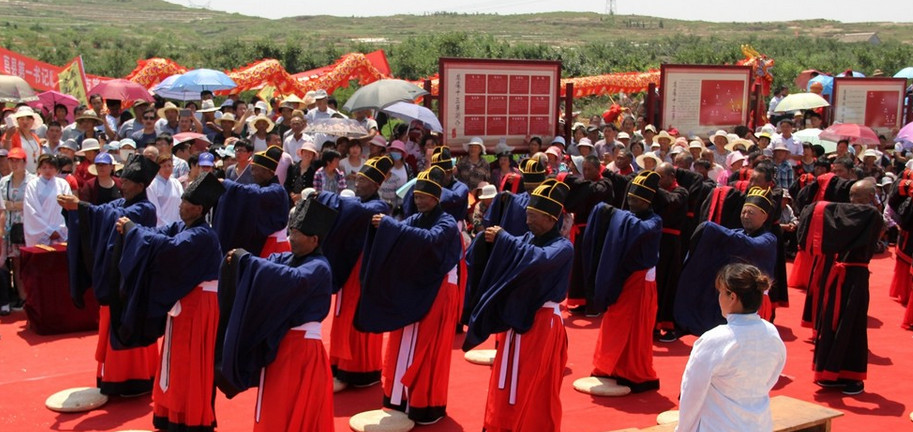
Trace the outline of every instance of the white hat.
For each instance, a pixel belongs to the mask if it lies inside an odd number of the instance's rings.
[[[219,111],[219,108],[215,106],[214,102],[210,99],[206,100],[203,100],[201,104],[201,108],[196,111],[200,113],[205,113]]]
[[[354,198],[356,196],[354,191],[350,189],[345,189],[338,194],[342,197]]]
[[[491,184],[486,184],[488,185],[483,186],[480,194],[479,199],[485,199],[494,198],[497,194],[497,190],[495,186]]]
[[[254,105],[254,109],[259,109],[263,112],[264,116],[268,111],[269,109],[267,104],[263,101],[257,101]]]
[[[384,148],[387,148],[387,141],[382,135],[378,134],[371,139],[370,144],[376,146]]]
[[[324,99],[328,98],[328,94],[326,90],[322,89],[320,89],[315,91],[314,95],[314,99],[317,100]]]
[[[625,139],[629,139],[631,138],[629,134],[625,132],[619,132],[616,137],[617,140]]]
[[[654,133],[654,134],[657,133],[657,130],[655,126],[651,124],[647,124],[643,129],[644,133],[646,131],[650,131]]]
[[[727,144],[729,143],[730,139],[726,131],[724,130],[717,130],[714,134],[710,136],[710,140],[712,141],[717,137],[721,137],[726,138]]]
[[[746,160],[747,158],[740,152],[735,151],[727,155],[726,160],[726,169],[730,169],[733,164],[737,162]]]
[[[20,118],[28,117],[32,117],[34,120],[32,127],[32,130],[36,130],[43,125],[43,121],[40,115],[34,112],[32,108],[28,106],[20,106],[12,116],[14,120],[18,120]]]
[[[469,142],[464,145],[464,150],[468,152],[469,150],[469,146],[475,145],[480,146],[482,150],[482,154],[486,154],[486,150],[483,139],[481,137],[475,136],[477,137],[472,137],[469,141]]]
[[[645,169],[645,163],[644,163],[646,159],[651,159],[655,161],[656,167],[664,161],[657,156],[652,151],[648,151],[636,157],[635,161],[640,168]]]
[[[705,148],[702,141],[696,140],[694,140],[689,143],[688,148],[691,149],[701,149],[701,150],[705,149]]]
[[[595,148],[592,142],[589,138],[582,138],[577,144],[578,147],[584,146],[592,148]]]
[[[81,149],[75,154],[81,156],[85,156],[85,151],[100,151],[101,149],[99,141],[93,138],[87,138],[83,140]]]
[[[684,147],[680,146],[673,146],[670,151],[669,154],[671,155],[675,155],[681,153],[682,153],[685,151]]]

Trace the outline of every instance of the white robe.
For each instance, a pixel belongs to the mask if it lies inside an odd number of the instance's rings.
[[[179,208],[183,191],[183,187],[179,181],[171,176],[167,179],[157,174],[155,178],[146,190],[148,200],[153,204],[156,210],[157,220],[157,227],[168,225],[174,222],[180,221]]]
[[[56,177],[46,180],[39,176],[30,180],[25,189],[23,204],[23,224],[26,246],[34,246],[40,244],[62,243],[67,241],[67,229],[60,205],[57,202],[57,195],[72,195],[72,191],[66,180]],[[52,241],[50,237],[56,231],[61,237]]]
[[[683,376],[680,400],[680,414],[677,432],[688,432],[769,431],[773,429],[769,393],[778,380],[786,361],[786,351],[776,327],[754,314],[729,314],[726,325],[721,325],[705,333],[695,342]]]

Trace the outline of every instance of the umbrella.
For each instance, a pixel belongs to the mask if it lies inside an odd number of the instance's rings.
[[[811,85],[812,84],[817,82],[822,84],[823,87],[822,94],[827,95],[831,95],[833,92],[833,88],[834,78],[830,76],[824,75],[819,75],[809,81],[807,89],[810,91]]]
[[[913,79],[913,67],[907,67],[897,72],[894,76],[894,78],[898,78]]]
[[[812,73],[816,73],[820,76],[825,74],[823,72],[813,69],[803,70],[797,77],[794,82],[797,88],[807,88],[807,85],[812,77]]]
[[[29,105],[35,108],[40,104],[52,114],[54,109],[55,105],[60,104],[66,106],[68,109],[67,120],[72,122],[74,117],[73,112],[76,107],[80,105],[80,103],[75,97],[52,90],[41,93],[37,95],[37,101],[29,102]]]
[[[403,80],[391,79],[383,79],[364,86],[355,91],[345,104],[344,108],[350,112],[363,109],[382,109],[391,104],[402,101],[409,102],[414,100],[429,93],[420,87],[416,85]]]
[[[36,101],[39,100],[30,85],[23,79],[17,76],[4,75],[0,75],[0,103],[4,103],[9,102],[14,103]]]
[[[152,88],[151,92],[163,98],[183,101],[199,99],[199,92],[194,92],[178,90],[172,90],[174,83],[182,74],[178,74],[170,76]]]
[[[822,96],[812,93],[794,93],[787,96],[776,105],[775,112],[784,112],[809,109],[830,106],[830,105]]]
[[[133,101],[137,99],[142,99],[150,102],[153,101],[152,95],[141,85],[137,83],[123,79],[112,79],[114,80],[103,81],[91,89],[88,94],[89,96],[97,94],[106,99],[112,99],[124,101]]]
[[[842,124],[835,124],[822,131],[819,137],[824,140],[837,141],[842,139],[846,139],[853,143],[858,143],[864,145],[878,145],[880,142],[876,133],[870,128],[863,125],[848,123]]]
[[[817,128],[810,128],[809,129],[805,129],[793,133],[792,135],[795,139],[797,141],[808,143],[814,145],[820,145],[824,148],[826,153],[836,151],[836,142],[822,139],[819,136],[822,130]]]
[[[220,71],[209,69],[195,69],[180,75],[172,82],[168,90],[172,90],[196,93],[198,98],[200,92],[208,90],[208,91],[229,90],[238,86],[226,73]]]
[[[865,75],[863,73],[851,70],[851,77],[865,77]],[[837,77],[845,77],[846,75],[846,73],[844,72],[839,74],[838,73]]]
[[[409,121],[417,120],[423,122],[425,127],[437,132],[442,132],[443,128],[436,115],[429,109],[423,106],[414,103],[406,102],[397,102],[381,110],[395,117]]]
[[[904,126],[897,134],[894,140],[896,142],[901,143],[906,150],[913,148],[913,121]]]
[[[191,140],[192,139],[194,140],[194,144],[205,143],[205,147],[208,148],[211,142],[206,135],[200,133],[190,132],[182,132],[184,133],[179,133],[173,136],[173,143],[175,144]]]
[[[368,131],[356,119],[333,118],[328,119],[321,119],[309,122],[304,132],[314,134],[321,134],[330,135],[338,137],[363,137],[368,135]]]

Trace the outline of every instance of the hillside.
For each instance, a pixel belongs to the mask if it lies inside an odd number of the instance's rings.
[[[58,31],[68,29],[102,28],[124,30],[133,35],[142,27],[142,32],[150,37],[166,38],[169,33],[179,40],[183,36],[204,37],[215,40],[226,39],[254,40],[264,37],[279,41],[302,34],[322,40],[337,42],[367,40],[373,43],[398,43],[411,36],[451,32],[485,33],[510,42],[540,43],[557,46],[574,46],[596,41],[616,39],[641,40],[681,36],[712,36],[729,39],[744,39],[750,37],[829,37],[840,34],[877,31],[881,40],[913,43],[913,23],[845,23],[823,20],[814,20],[768,23],[716,23],[700,21],[682,21],[639,16],[610,16],[594,13],[561,12],[537,14],[504,15],[488,14],[440,14],[420,16],[356,17],[306,16],[273,20],[202,9],[193,9],[158,0],[0,0],[0,26]]]

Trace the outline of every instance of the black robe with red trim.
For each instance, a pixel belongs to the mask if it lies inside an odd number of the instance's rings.
[[[874,206],[842,203],[819,203],[804,210],[801,217],[798,236],[800,246],[814,255],[827,257],[826,273],[819,279],[820,295],[814,300],[819,302],[819,311],[813,323],[816,332],[813,362],[816,380],[831,380],[844,379],[858,381],[866,379],[868,354],[867,335],[867,316],[869,301],[869,276],[868,263],[875,252],[883,221],[881,213]]]
[[[706,179],[701,175],[695,172],[681,169],[675,169],[676,180],[681,186],[688,190],[688,204],[685,222],[681,229],[682,233],[681,239],[683,252],[689,250],[691,238],[696,228],[703,220],[699,219],[702,205],[706,199],[716,186],[716,182],[710,179]]]
[[[671,189],[658,189],[654,203],[655,212],[662,218],[662,233],[659,249],[659,261],[656,267],[656,277],[658,308],[656,321],[658,328],[669,330],[674,329],[674,306],[677,287],[683,264],[682,241],[682,229],[687,221],[688,191],[684,188],[676,184]]]
[[[798,193],[794,196],[794,209],[797,214],[801,214],[806,206],[810,205],[818,201],[849,203],[849,192],[851,187],[854,182],[836,176],[832,173],[826,173],[819,176],[812,182],[801,188]]]
[[[563,180],[571,188],[565,203],[565,211],[574,215],[574,225],[571,230],[570,239],[574,246],[574,256],[570,282],[567,292],[568,299],[577,299],[582,301],[586,297],[582,263],[585,252],[582,241],[589,216],[595,206],[601,203],[610,203],[614,201],[614,194],[613,183],[608,178],[603,178],[597,181],[589,181],[577,176],[568,176]]]

